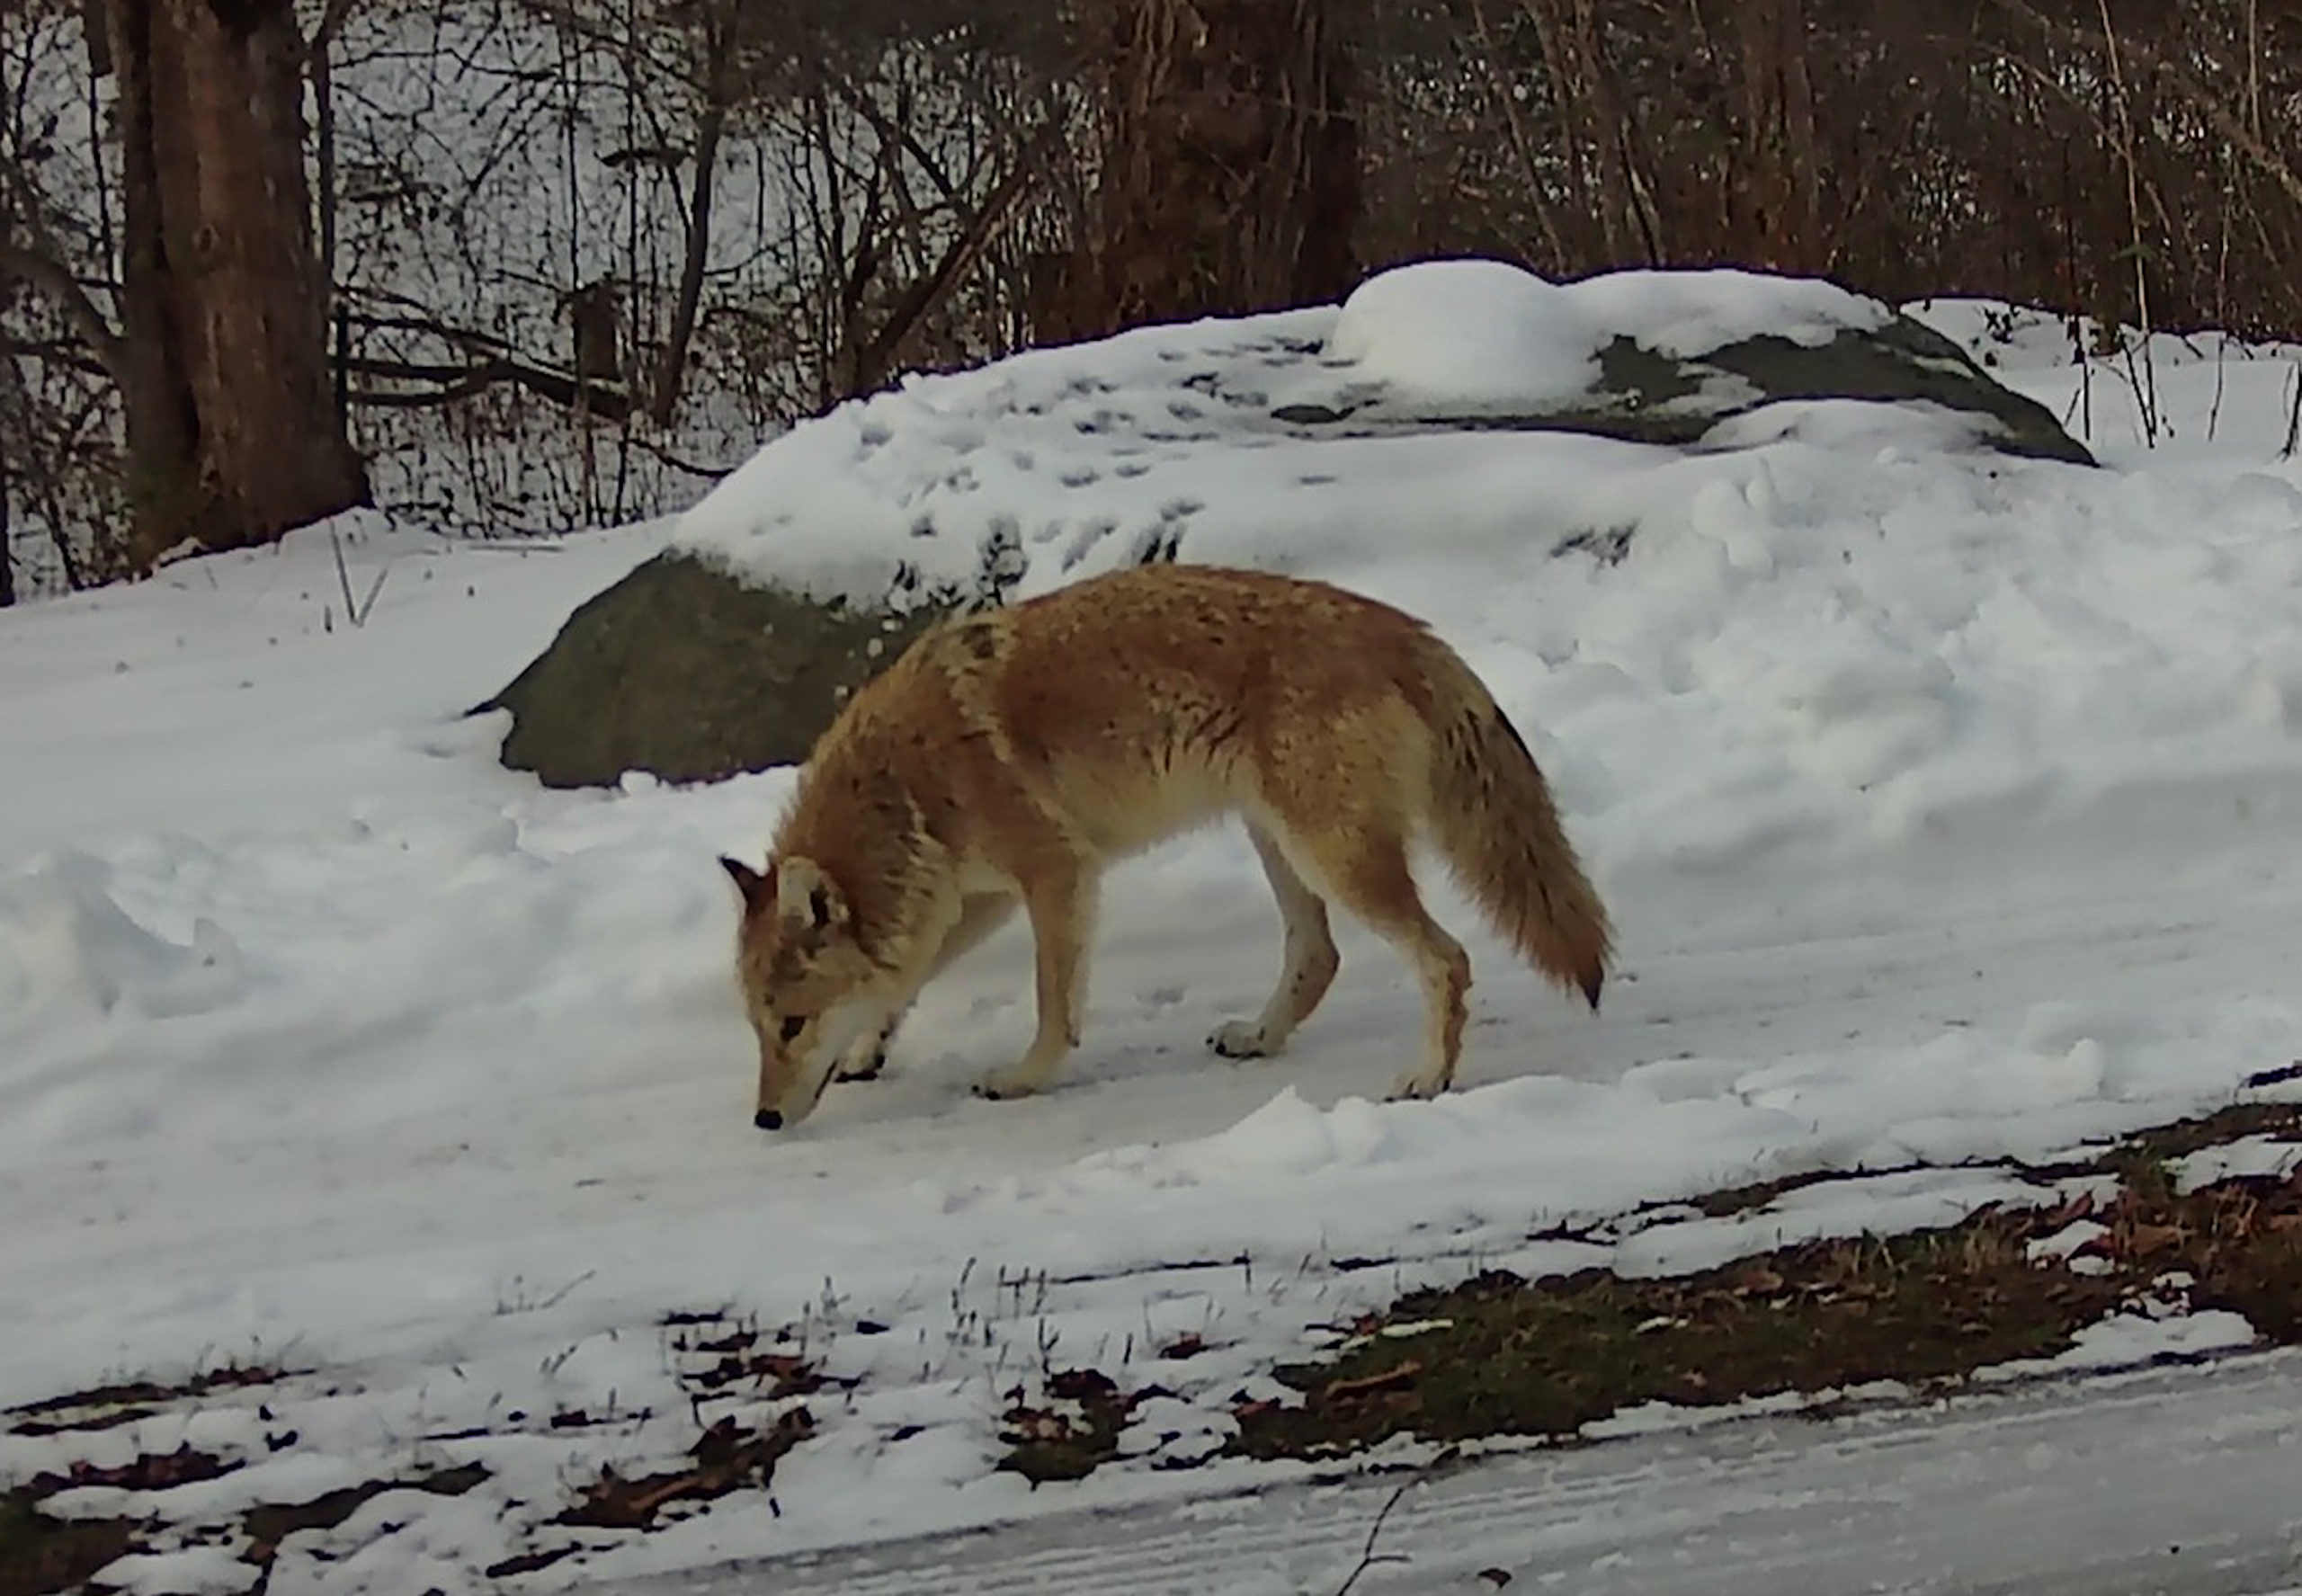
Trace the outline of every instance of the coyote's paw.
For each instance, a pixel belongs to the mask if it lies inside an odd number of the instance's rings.
[[[1234,1021],[1223,1024],[1208,1037],[1207,1045],[1211,1051],[1221,1057],[1236,1059],[1245,1059],[1267,1057],[1275,1050],[1269,1046],[1263,1028],[1258,1022],[1251,1021]]]
[[[1007,1101],[1036,1094],[1043,1089],[1044,1083],[1035,1075],[1015,1069],[993,1071],[978,1081],[973,1089],[973,1095],[987,1101]]]
[[[884,1048],[875,1048],[869,1053],[852,1056],[834,1070],[834,1080],[842,1083],[871,1081],[879,1079],[886,1068],[887,1056]]]
[[[1444,1078],[1435,1078],[1417,1072],[1401,1077],[1396,1083],[1387,1101],[1419,1101],[1435,1098],[1444,1092],[1449,1083]]]

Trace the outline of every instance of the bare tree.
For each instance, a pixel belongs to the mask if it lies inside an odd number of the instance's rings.
[[[94,95],[73,93],[75,80],[86,85],[80,0],[22,0],[0,14],[0,438],[7,456],[0,513],[17,539],[9,548],[17,595],[81,584],[120,566],[112,525],[118,514],[114,393],[104,359],[112,353],[112,330],[100,304],[104,287],[106,189],[95,149],[102,118]],[[81,196],[93,203],[76,207],[63,196]]]
[[[13,607],[18,600],[14,550],[14,532],[12,509],[13,498],[9,439],[5,428],[0,428],[0,608]]]
[[[1023,8],[936,0],[0,0],[0,432],[16,593],[110,578],[190,538],[204,548],[263,536],[361,495],[362,465],[395,514],[474,535],[586,524],[676,508],[777,427],[914,370],[945,369],[1133,322],[1337,299],[1368,263],[1476,251],[1571,276],[1620,264],[1733,264],[1828,273],[1886,298],[1973,292],[2168,327],[2302,330],[2302,13],[2277,0],[1079,0]]]
[[[1118,0],[1111,17],[1096,230],[1084,254],[1059,278],[1070,304],[1048,307],[1041,331],[1075,336],[1144,321],[1251,311],[1338,298],[1355,280],[1354,235],[1361,202],[1358,129],[1351,104],[1352,63],[1331,25],[1326,0]]]
[[[734,58],[736,38],[737,0],[705,0],[700,19],[700,102],[695,120],[691,186],[686,201],[680,273],[649,401],[650,418],[657,427],[669,426],[675,415],[700,311],[709,258],[718,165],[737,79]]]
[[[260,542],[368,499],[367,479],[334,403],[327,361],[327,292],[311,238],[301,110],[304,46],[290,0],[106,0],[107,42],[117,83],[124,217],[120,257],[122,335],[105,345],[123,398],[129,454],[134,557],[143,566],[184,542],[211,549]]]

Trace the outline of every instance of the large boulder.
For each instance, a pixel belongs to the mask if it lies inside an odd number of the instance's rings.
[[[626,771],[645,771],[673,780],[706,780],[801,760],[846,695],[906,646],[941,611],[925,606],[904,613],[806,601],[773,588],[750,585],[691,554],[674,549],[655,556],[574,611],[550,646],[481,709],[508,709],[513,724],[501,748],[502,762],[556,787],[614,784]]]
[[[1670,452],[1735,450],[1773,435],[1743,422],[1774,406],[1794,424],[1806,401],[1852,401],[1924,411],[1966,447],[2079,466],[2094,462],[2043,407],[2000,385],[1950,339],[1875,302],[1829,287],[1744,273],[1620,273],[1562,289],[1490,263],[1445,263],[1376,278],[1345,306],[1156,329],[1016,358],[853,402],[773,441],[688,514],[670,548],[575,611],[548,650],[486,706],[513,712],[503,761],[556,786],[611,783],[628,769],[697,780],[800,761],[848,695],[941,614],[1004,599],[1035,566],[1039,584],[1119,564],[1176,557],[1189,533],[1227,512],[1205,485],[1250,454],[1283,481],[1328,482],[1354,441],[1416,433],[1509,432],[1601,435]],[[1555,548],[1623,548],[1632,529],[1593,527],[1555,536]],[[1489,299],[1458,316],[1455,300]]]
[[[1331,405],[1300,403],[1280,407],[1278,419],[1305,428],[1367,433],[1470,428],[1578,432],[1629,441],[1686,447],[1702,444],[1726,422],[1788,402],[1838,399],[1928,405],[1985,423],[1976,436],[1985,446],[2005,454],[2092,466],[2093,457],[2039,403],[2003,387],[1949,337],[1898,314],[1877,326],[1840,328],[1825,342],[1808,343],[1770,332],[1741,338],[1696,355],[1664,354],[1619,334],[1596,350],[1599,379],[1574,397],[1537,406],[1451,406],[1414,397],[1379,393]]]

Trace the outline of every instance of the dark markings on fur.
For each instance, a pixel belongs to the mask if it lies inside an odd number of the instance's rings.
[[[1240,740],[1245,719],[1240,710],[1227,707],[1209,708],[1187,736],[1186,741],[1210,749],[1224,749]]]
[[[959,641],[972,658],[980,663],[990,664],[999,656],[999,643],[989,620],[970,620],[960,625],[957,629]]]
[[[1489,705],[1489,712],[1495,724],[1531,763],[1536,762],[1530,750],[1513,723],[1498,705]]]

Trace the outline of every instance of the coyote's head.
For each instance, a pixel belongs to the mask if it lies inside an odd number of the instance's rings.
[[[808,859],[795,857],[770,860],[764,874],[725,856],[721,861],[743,896],[736,959],[737,979],[760,1050],[755,1124],[765,1130],[798,1124],[814,1109],[845,1050],[882,1016],[873,992],[879,972],[856,940],[849,904],[838,886]]]

